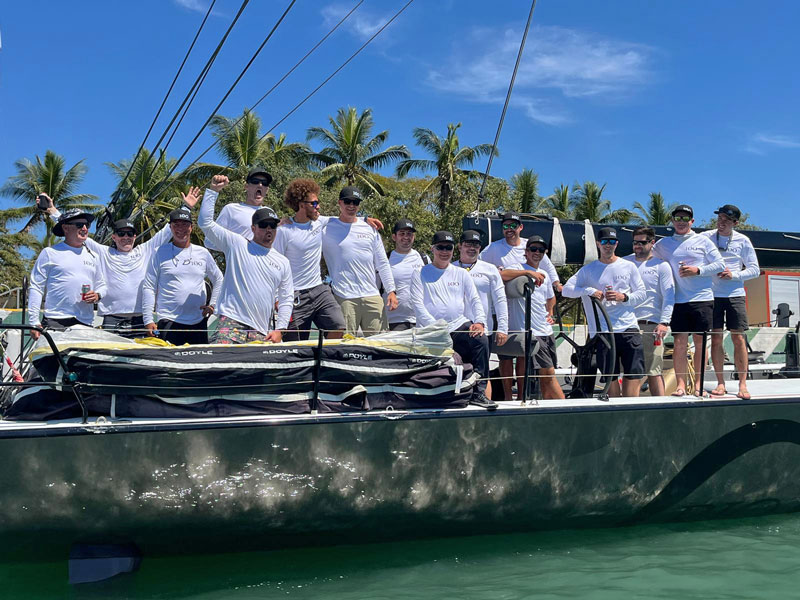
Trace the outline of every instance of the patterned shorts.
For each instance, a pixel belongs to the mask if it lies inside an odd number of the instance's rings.
[[[244,324],[228,317],[220,315],[217,321],[218,327],[212,343],[223,344],[241,344],[256,341],[265,341],[267,336],[257,330],[251,329],[249,325]]]

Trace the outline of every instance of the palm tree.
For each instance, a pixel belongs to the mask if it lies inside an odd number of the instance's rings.
[[[389,135],[388,130],[382,131],[373,137],[369,137],[374,126],[371,109],[367,108],[359,115],[354,107],[339,108],[335,117],[329,117],[331,129],[320,127],[311,127],[307,134],[307,140],[316,140],[325,144],[319,152],[311,153],[309,157],[311,162],[321,168],[321,174],[327,178],[326,185],[333,185],[341,181],[351,186],[356,185],[379,195],[383,195],[383,189],[372,175],[373,171],[397,160],[410,157],[410,153],[405,145],[393,145],[381,151]]]
[[[525,168],[520,173],[513,175],[510,182],[513,192],[513,196],[518,202],[520,212],[527,213],[538,212],[543,204],[543,199],[538,196],[538,175],[531,169]]]
[[[660,192],[650,192],[650,199],[646,208],[639,202],[634,203],[634,208],[638,213],[633,218],[638,222],[644,225],[669,225],[671,220],[671,211],[675,205],[667,206]]]
[[[587,181],[582,185],[575,183],[573,187],[573,200],[575,204],[575,217],[579,220],[587,219],[595,223],[625,223],[631,219],[632,213],[626,209],[611,210],[611,201],[602,196],[606,185],[598,186],[595,182]]]
[[[562,184],[555,188],[553,194],[544,200],[544,209],[552,216],[562,220],[575,220],[575,205],[570,193],[569,185]]]
[[[43,160],[37,155],[34,162],[24,158],[15,162],[17,174],[10,177],[0,189],[0,195],[24,201],[26,206],[9,210],[14,210],[13,217],[28,220],[19,232],[27,234],[38,224],[43,223],[46,227],[46,240],[52,240],[51,231],[53,224],[51,220],[45,218],[45,213],[37,208],[36,201],[39,194],[45,193],[52,199],[56,208],[62,212],[75,208],[93,212],[101,208],[95,202],[97,195],[75,193],[89,169],[80,161],[67,170],[65,158],[48,149]]]
[[[413,133],[416,143],[433,156],[433,160],[407,159],[399,163],[396,172],[399,178],[405,177],[410,171],[435,172],[436,176],[426,186],[425,191],[436,185],[439,187],[439,199],[438,206],[440,215],[444,213],[448,203],[451,190],[458,175],[465,175],[471,178],[475,178],[481,175],[473,170],[464,169],[464,167],[471,166],[476,159],[482,156],[488,156],[492,150],[492,144],[482,144],[472,147],[460,146],[457,131],[461,124],[451,124],[447,126],[447,136],[443,140],[431,130],[424,128],[415,128]],[[495,156],[500,154],[495,150]]]

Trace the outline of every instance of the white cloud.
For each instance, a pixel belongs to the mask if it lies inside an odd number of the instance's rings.
[[[379,17],[366,14],[359,7],[347,20],[343,25],[365,41],[377,32],[387,21],[388,17]],[[321,12],[326,27],[331,27],[341,20],[350,10],[350,7],[346,7],[342,5],[335,4],[324,7]]]
[[[652,61],[654,49],[645,45],[604,38],[595,34],[561,27],[541,26],[533,29],[529,36],[517,76],[512,99],[531,119],[553,125],[568,123],[572,120],[564,106],[566,99],[604,98],[618,101],[627,97],[653,80]],[[444,66],[429,71],[427,83],[437,90],[461,96],[474,101],[495,103],[503,101],[519,47],[522,32],[512,29],[482,28],[474,30],[459,43],[451,57],[445,60]]]
[[[800,141],[787,135],[775,134],[758,133],[751,136],[742,150],[747,152],[760,155],[764,155],[770,149],[795,149],[800,148]]]
[[[208,4],[207,0],[173,0],[176,4],[182,7],[192,11],[201,12],[205,13],[208,9]]]

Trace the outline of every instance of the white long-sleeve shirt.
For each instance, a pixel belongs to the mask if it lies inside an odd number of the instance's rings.
[[[346,223],[337,218],[331,218],[324,230],[322,246],[323,253],[331,279],[332,290],[338,296],[345,299],[360,298],[380,295],[375,276],[377,270],[387,293],[395,291],[395,284],[392,273],[380,235],[367,223],[359,220],[352,223]]]
[[[675,302],[675,287],[672,272],[669,264],[655,257],[641,262],[632,254],[623,258],[632,262],[638,269],[646,290],[646,298],[642,303],[634,307],[634,311],[638,320],[669,325]]]
[[[712,290],[715,298],[723,298],[742,297],[746,295],[743,282],[760,276],[760,268],[755,250],[749,238],[734,229],[731,236],[721,236],[716,230],[709,230],[700,234],[709,238],[719,250],[727,268],[731,271],[732,279],[724,279],[717,276],[712,277]]]
[[[527,258],[525,254],[527,239],[521,238],[518,246],[512,246],[503,238],[493,242],[482,251],[479,257],[482,260],[490,263],[501,269],[508,268],[513,268],[514,265],[527,263]],[[555,266],[546,254],[541,259],[539,269],[548,274],[552,284],[559,281],[559,278]]]
[[[216,223],[228,230],[241,235],[250,241],[253,237],[252,228],[252,215],[262,206],[254,206],[243,203],[232,203],[224,206],[217,218]],[[215,246],[213,240],[204,242],[205,246],[210,249],[221,251],[221,249]]]
[[[487,321],[491,321],[490,316],[495,313],[497,319],[497,331],[508,335],[509,329],[509,305],[505,292],[505,286],[496,266],[480,259],[472,265],[466,265],[458,261],[452,262],[454,266],[465,269],[473,279],[481,301]],[[492,334],[492,323],[488,322],[486,326],[487,335]],[[469,318],[474,321],[474,315],[469,314]]]
[[[278,303],[276,329],[287,329],[292,312],[294,292],[291,267],[288,259],[273,249],[265,247],[228,230],[213,221],[214,204],[218,194],[208,188],[204,195],[198,218],[198,224],[210,241],[226,255],[226,271],[223,278],[217,311],[220,314],[250,326],[266,335],[272,328],[270,324],[276,298]]]
[[[474,323],[480,323],[486,326],[486,318],[481,301],[474,283],[468,272],[451,264],[444,269],[439,269],[432,262],[412,274],[411,294],[416,316],[417,325],[424,327],[440,319],[446,321],[451,332],[470,320]]]
[[[317,220],[300,223],[293,221],[289,224],[279,226],[272,247],[289,260],[295,290],[306,290],[317,286],[322,283],[320,264],[322,256],[322,238],[324,229],[331,217],[321,216]]]
[[[546,272],[540,268],[533,267],[526,263],[508,266],[512,269],[527,270],[544,274],[545,278],[541,285],[535,287],[531,299],[531,319],[530,323],[532,334],[536,336],[548,336],[553,334],[552,325],[547,321],[548,315],[547,302],[555,296],[551,281]],[[525,298],[523,297],[509,299],[509,331],[514,332],[525,332]]]
[[[36,259],[31,273],[28,306],[28,321],[30,325],[35,326],[40,324],[39,314],[43,296],[46,292],[44,312],[45,317],[56,319],[76,318],[82,323],[91,326],[93,319],[93,305],[82,301],[82,286],[86,284],[94,291],[102,296],[107,295],[107,287],[102,275],[99,256],[84,245],[77,248],[62,242],[54,246],[44,248]]]
[[[147,269],[142,287],[142,308],[143,320],[145,324],[153,323],[153,313],[158,312],[160,319],[166,319],[182,324],[193,325],[202,321],[202,306],[206,305],[205,277],[211,280],[213,288],[209,304],[216,307],[223,278],[222,274],[208,250],[201,246],[191,244],[185,248],[180,248],[171,243],[167,243],[158,248],[154,254]]]
[[[387,311],[388,320],[389,324],[407,322],[416,323],[416,318],[411,296],[411,280],[414,272],[422,268],[425,264],[420,253],[412,249],[405,255],[392,250],[388,258],[394,280],[396,296],[398,301],[398,307],[392,311]],[[384,287],[384,301],[389,296]],[[383,285],[379,278],[378,284]]]
[[[726,267],[719,250],[708,237],[690,231],[686,234],[662,238],[653,246],[653,255],[669,263],[672,270],[675,286],[675,303],[681,303],[707,301],[713,301],[712,278]],[[686,266],[695,266],[699,268],[699,276],[681,277],[679,273],[681,262]]]
[[[638,329],[637,318],[633,308],[646,300],[646,290],[637,267],[627,260],[619,258],[609,265],[598,260],[582,267],[564,286],[562,291],[563,297],[580,298],[585,299],[584,304],[590,336],[599,331],[609,332],[608,324],[604,322],[599,325],[595,322],[594,313],[588,298],[597,291],[605,292],[609,285],[611,290],[627,294],[628,298],[626,302],[618,301],[614,304],[604,301],[604,307],[609,317],[614,332],[618,333],[630,329]]]

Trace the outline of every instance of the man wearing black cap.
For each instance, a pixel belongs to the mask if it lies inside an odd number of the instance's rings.
[[[170,240],[172,232],[168,223],[149,240],[134,247],[137,238],[135,225],[130,219],[120,219],[114,222],[111,247],[101,244],[91,238],[87,238],[85,242],[88,249],[99,256],[102,273],[107,285],[107,291],[98,303],[98,314],[103,317],[102,328],[126,337],[140,337],[146,335],[142,314],[142,293],[141,289],[146,269],[157,248]],[[185,204],[192,206],[196,203],[200,193],[200,188],[190,188],[187,194],[182,194]],[[46,212],[53,218],[58,218],[59,214],[52,204],[52,200],[45,196],[50,204]]]
[[[719,250],[725,263],[725,269],[712,278],[712,288],[714,295],[713,334],[711,340],[711,355],[718,383],[717,387],[711,392],[711,396],[723,396],[727,393],[724,378],[723,328],[727,328],[731,333],[734,351],[734,361],[738,377],[739,390],[737,396],[743,399],[751,399],[747,386],[748,356],[747,344],[744,332],[748,329],[744,281],[760,276],[760,269],[755,250],[749,238],[734,229],[741,217],[741,211],[734,205],[727,204],[714,211],[717,216],[717,229],[707,231],[700,234],[709,238]]]
[[[395,243],[395,249],[389,254],[389,262],[394,280],[398,305],[396,309],[388,314],[389,329],[393,331],[412,329],[415,325],[416,319],[410,295],[410,288],[412,276],[415,271],[420,269],[430,261],[421,255],[413,247],[416,230],[412,221],[408,219],[399,219],[393,227],[392,239]],[[388,293],[384,290],[384,300],[388,300]]]
[[[455,242],[453,234],[448,231],[439,231],[434,234],[432,247],[433,261],[414,273],[412,278],[411,295],[418,325],[424,327],[438,320],[446,321],[453,343],[453,349],[467,362],[471,363],[480,378],[474,390],[470,403],[492,410],[498,406],[485,395],[489,372],[489,344],[485,335],[486,317],[478,292],[468,272],[451,264]]]
[[[613,380],[608,394],[614,396],[639,397],[640,381],[644,376],[645,369],[642,339],[634,308],[646,299],[646,290],[638,270],[630,261],[621,259],[615,255],[618,240],[616,230],[609,227],[599,229],[597,243],[600,259],[582,267],[563,287],[563,297],[582,298],[587,318],[590,337],[602,332],[613,331],[616,350],[616,358],[614,366],[608,365],[608,347],[604,344],[597,345],[597,363],[611,368],[611,372],[602,374],[603,381]],[[603,301],[611,323],[595,323],[593,308],[589,300],[590,296]],[[617,381],[620,374],[624,374],[622,390]]]
[[[340,217],[330,219],[323,233],[322,249],[331,279],[332,290],[342,309],[348,334],[357,335],[359,328],[365,337],[389,329],[383,299],[377,286],[375,275],[377,271],[387,293],[385,304],[390,310],[396,309],[398,305],[392,272],[380,235],[367,223],[358,219],[358,213],[362,198],[360,191],[355,187],[349,186],[342,189],[339,196]]]
[[[175,345],[208,343],[207,319],[214,311],[221,288],[223,276],[207,248],[191,244],[192,220],[191,211],[184,206],[169,213],[172,242],[159,246],[148,266],[142,286],[142,298],[143,320],[150,336],[154,336],[158,330],[161,338]],[[206,301],[205,278],[211,280],[213,288],[210,300]],[[156,310],[160,318],[157,325],[152,318]]]
[[[670,324],[674,342],[673,360],[677,386],[673,396],[682,396],[686,394],[686,380],[688,369],[688,334],[692,332],[695,347],[694,364],[695,373],[699,373],[706,358],[701,356],[702,332],[711,331],[713,324],[714,295],[712,289],[712,279],[726,267],[718,249],[708,237],[698,234],[691,229],[694,220],[692,207],[683,203],[672,210],[673,236],[660,239],[653,247],[653,255],[669,263],[672,271],[675,284],[675,303]],[[695,386],[694,395],[704,394],[699,380]]]
[[[87,248],[88,228],[95,216],[78,209],[71,209],[61,215],[53,229],[54,234],[65,238],[63,242],[43,249],[36,260],[30,278],[28,309],[28,321],[30,325],[60,330],[78,324],[91,326],[93,319],[93,307],[106,293],[106,284],[103,278],[98,257]],[[45,296],[44,318],[40,322],[39,315],[43,296]],[[40,333],[32,331],[32,337],[37,340]]]
[[[279,220],[278,216],[270,207],[262,207],[253,213],[251,229],[252,239],[248,240],[241,235],[230,231],[213,221],[214,205],[219,193],[229,182],[225,175],[213,176],[209,189],[205,192],[199,215],[198,223],[213,244],[225,254],[226,269],[219,298],[218,312],[219,316],[218,328],[213,343],[244,343],[252,341],[268,341],[276,343],[282,341],[282,330],[287,328],[292,311],[292,302],[294,293],[289,260],[272,248]],[[273,309],[277,301],[278,310],[274,328],[272,324]]]
[[[217,224],[235,233],[242,235],[248,239],[252,239],[252,232],[251,225],[253,213],[261,206],[273,177],[264,169],[259,166],[250,170],[247,175],[245,189],[246,195],[244,203],[231,203],[224,206],[216,220]],[[220,250],[213,246],[213,242],[205,242],[206,247],[215,250]]]
[[[480,258],[485,261],[495,265],[500,270],[513,265],[524,264],[526,260],[525,253],[526,239],[521,237],[523,227],[520,215],[509,211],[502,216],[502,222],[503,238],[490,243],[481,253]],[[542,258],[541,265],[542,270],[547,273],[555,290],[560,292],[561,286],[555,267],[546,255]]]

